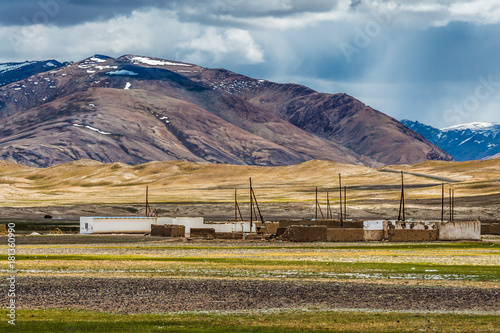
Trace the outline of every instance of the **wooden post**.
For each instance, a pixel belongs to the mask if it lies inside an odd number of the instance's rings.
[[[402,173],[402,194],[403,210],[403,221],[406,221],[405,212],[405,200],[404,183],[404,175],[402,171],[401,175]]]
[[[449,216],[449,221],[451,222],[453,218],[452,215],[452,189],[450,185],[449,192],[449,211],[450,209]]]
[[[150,208],[149,210],[148,194],[148,185],[146,188],[146,203],[145,207],[146,213],[145,212],[146,217],[149,217],[149,212]]]
[[[329,191],[327,191],[327,214],[326,219],[329,220],[331,215],[330,212],[330,208],[329,195]],[[332,218],[333,220],[333,217]]]
[[[406,220],[405,213],[405,206],[404,187],[404,175],[402,170],[401,172],[401,192],[400,205],[398,217],[398,221],[404,221]]]
[[[318,189],[316,186],[315,193],[315,220],[319,219],[318,218]]]
[[[344,186],[344,213],[343,215],[344,219],[347,219],[347,214],[346,209],[347,211],[346,206],[347,208],[346,201],[346,186]]]
[[[455,205],[455,189],[452,189],[452,221],[454,221],[454,217],[455,215],[454,216],[455,211],[454,213]]]
[[[339,202],[340,208],[340,218],[341,226],[343,226],[343,212],[342,195],[342,185],[341,174],[339,173],[339,196],[340,204]]]
[[[442,183],[442,200],[441,204],[442,202],[441,218],[441,222],[444,222],[444,199],[445,201],[444,194],[444,183]]]
[[[250,232],[252,232],[253,222],[253,193],[252,182],[251,177],[249,178],[250,184]]]

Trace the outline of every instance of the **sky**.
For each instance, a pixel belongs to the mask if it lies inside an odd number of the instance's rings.
[[[471,122],[500,122],[500,0],[428,0],[418,1],[400,0],[184,0],[33,0],[11,1],[0,0],[0,62],[54,59],[61,61],[80,61],[94,54],[101,54],[116,57],[126,54],[135,54],[194,63],[205,67],[224,68],[255,78],[302,84],[324,93],[347,93],[368,105],[397,119],[415,120],[440,128]]]

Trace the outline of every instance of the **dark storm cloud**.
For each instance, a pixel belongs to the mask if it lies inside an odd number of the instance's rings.
[[[21,25],[29,25],[39,23],[48,23],[59,26],[65,26],[78,24],[91,21],[103,21],[119,15],[129,15],[133,10],[149,7],[168,7],[177,1],[149,1],[145,0],[127,1],[114,0],[102,1],[91,0],[87,1],[79,0],[27,0],[25,1],[0,1],[0,25],[4,26]]]
[[[251,76],[283,82],[303,83],[323,92],[347,92],[372,106],[397,118],[417,119],[435,125],[448,125],[443,113],[475,92],[479,79],[492,77],[499,85],[489,99],[482,102],[474,116],[477,121],[500,120],[500,76],[498,31],[500,27],[500,2],[496,0],[274,0],[28,0],[12,1],[0,0],[0,62],[48,59],[78,61],[95,53],[117,56],[131,53],[195,63],[207,67],[222,67]]]
[[[253,1],[223,0],[213,1],[191,0],[137,0],[133,1],[113,0],[100,1],[96,0],[28,0],[24,1],[0,1],[0,26],[30,25],[39,23],[60,26],[70,26],[87,22],[104,21],[120,15],[129,15],[135,10],[151,8],[168,9],[176,12],[180,20],[187,22],[208,23],[217,23],[221,24],[229,19],[250,18],[265,16],[284,17],[298,13],[313,12],[324,12],[336,7],[336,1],[322,0],[263,0]]]

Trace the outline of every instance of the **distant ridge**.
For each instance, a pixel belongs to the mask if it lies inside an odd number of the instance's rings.
[[[500,157],[500,123],[494,123],[476,122],[458,125],[439,129],[414,121],[406,120],[402,120],[403,124],[424,136],[428,140],[450,154],[456,161],[477,160],[495,158]]]
[[[54,70],[60,67],[66,65],[55,60],[47,60],[45,61],[28,61],[20,63],[6,63],[0,64],[0,87],[7,85],[11,83],[23,80],[33,75],[50,70]]]

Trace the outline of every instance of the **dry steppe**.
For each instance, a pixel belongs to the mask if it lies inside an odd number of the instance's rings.
[[[322,161],[311,161],[297,165],[274,167],[242,166],[177,161],[165,162],[152,162],[135,166],[118,163],[104,164],[90,160],[83,160],[46,168],[32,168],[4,161],[0,163],[0,206],[4,217],[35,217],[45,213],[64,218],[76,218],[81,215],[144,215],[145,188],[149,185],[149,202],[162,215],[203,216],[210,219],[227,219],[233,216],[234,191],[238,189],[238,199],[245,215],[247,209],[249,181],[251,176],[257,197],[266,218],[314,218],[315,187],[318,187],[320,203],[325,211],[326,205],[326,192],[330,191],[331,204],[336,215],[338,203],[338,173],[342,174],[343,185],[347,186],[348,215],[353,218],[395,218],[399,207],[401,176],[399,171],[405,171],[406,200],[407,216],[411,218],[440,219],[442,183],[447,197],[450,185],[455,189],[457,219],[497,219],[499,215],[500,191],[498,186],[500,179],[500,159],[484,161],[460,162],[431,161],[413,165],[401,165],[373,168]]]
[[[16,238],[17,299],[20,318],[25,332],[57,331],[61,327],[70,327],[74,330],[127,332],[136,327],[145,332],[155,332],[161,329],[182,332],[270,331],[275,332],[327,332],[333,330],[351,332],[449,331],[460,332],[498,332],[499,296],[499,236],[486,236],[479,242],[392,243],[376,242],[344,243],[290,243],[277,240],[243,240],[237,241],[173,239],[140,235],[26,235],[21,232],[22,219],[37,219],[33,224],[44,223],[43,214],[70,220],[83,215],[144,215],[145,187],[149,188],[149,200],[160,216],[203,216],[207,219],[232,219],[234,194],[236,188],[244,217],[248,216],[248,189],[250,176],[265,219],[314,217],[315,186],[323,209],[326,204],[326,190],[331,191],[332,209],[337,213],[338,173],[347,187],[348,215],[354,218],[396,218],[399,205],[401,174],[403,170],[406,188],[407,218],[440,219],[442,183],[447,191],[453,185],[457,199],[455,216],[460,219],[498,219],[500,203],[500,164],[498,160],[461,163],[427,162],[415,165],[389,166],[377,169],[322,161],[312,161],[297,165],[278,167],[239,166],[184,162],[153,162],[141,165],[107,164],[86,160],[40,169],[0,162],[0,210],[4,220],[15,221],[20,232]],[[1,236],[0,241],[4,254],[7,249],[7,236]],[[0,275],[7,278],[9,271],[3,270]]]

